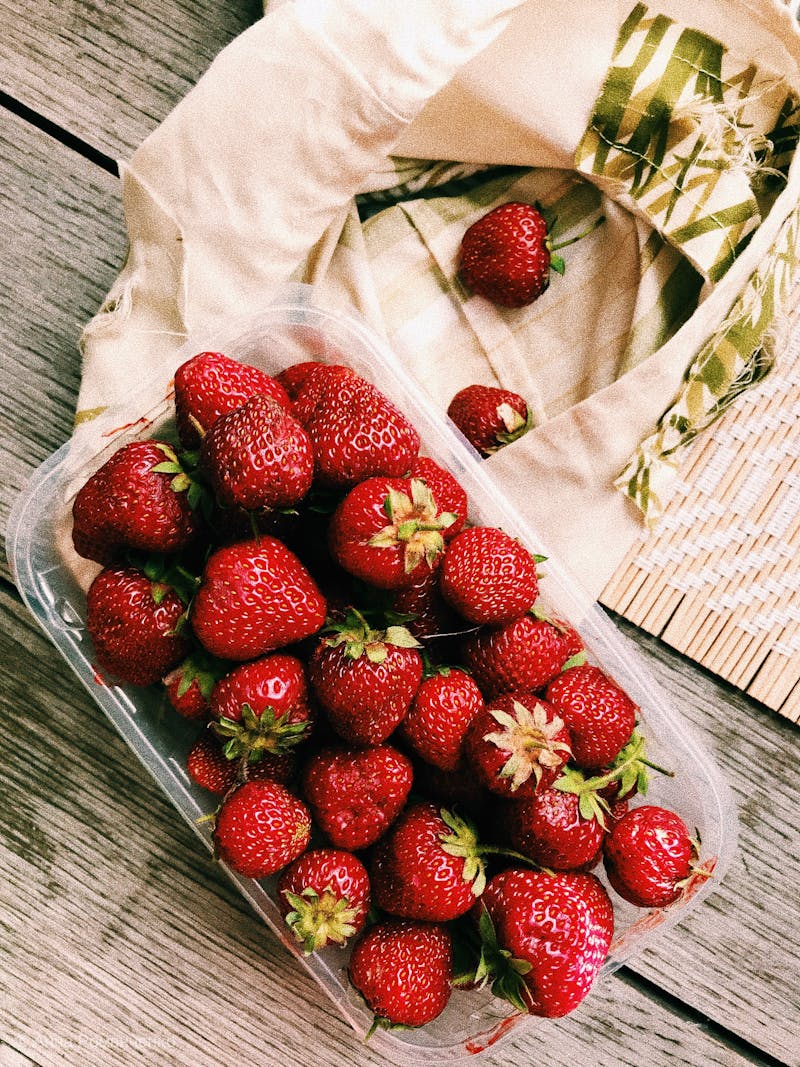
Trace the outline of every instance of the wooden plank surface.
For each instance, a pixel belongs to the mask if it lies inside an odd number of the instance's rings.
[[[261,0],[130,0],[0,0],[0,90],[113,158],[126,158],[198,79],[220,49],[261,15]]]
[[[352,1033],[305,972],[249,910],[48,645],[15,596],[0,585],[0,760],[4,769],[4,803],[0,809],[0,920],[3,930],[3,1039],[12,1052],[40,1066],[81,1063],[82,1067],[129,1067],[140,1064],[191,1067],[237,1067],[246,1062],[283,1067],[378,1065],[386,1060]],[[571,1018],[531,1029],[480,1061],[495,1066],[544,1061],[551,1067],[669,1067],[675,1064],[741,1067],[758,1059],[722,1039],[679,1006],[638,987],[636,978],[613,976]],[[742,969],[740,953],[752,955],[760,933],[743,929],[736,953],[743,1025],[759,989],[764,1000],[759,1009],[769,1014],[773,988],[764,988],[762,976]],[[703,948],[681,994],[687,1000],[697,999],[700,986],[719,987],[721,953]],[[774,968],[786,974],[787,951],[781,944],[770,944]],[[20,648],[38,671],[22,675],[17,666]],[[768,1018],[765,1028],[772,1036],[780,1033],[780,1020]],[[721,919],[731,942],[735,913]],[[737,880],[728,889],[747,891]]]
[[[126,244],[117,179],[0,107],[0,229],[5,247],[4,262],[14,267],[0,272],[0,358],[4,381],[14,385],[0,390],[0,531],[4,536],[9,507],[31,470],[70,436],[80,373],[78,338],[83,325],[99,306],[124,258]],[[0,547],[0,557],[5,565],[5,551]]]
[[[736,797],[740,823],[738,852],[725,879],[703,907],[649,948],[632,969],[695,1006],[759,1048],[792,1064],[800,1064],[800,942],[787,931],[800,931],[800,839],[795,812],[798,801],[797,769],[800,764],[800,736],[795,726],[754,702],[728,684],[696,668],[690,661],[620,619],[619,628],[635,641],[654,676],[721,766]]]

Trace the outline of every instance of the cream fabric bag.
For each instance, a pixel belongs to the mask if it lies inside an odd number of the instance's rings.
[[[800,44],[792,11],[775,0],[710,2],[509,3],[294,0],[279,6],[222,52],[205,76],[121,170],[131,253],[102,311],[86,328],[78,422],[91,434],[91,415],[126,397],[132,383],[174,366],[176,352],[188,334],[265,305],[277,285],[289,279],[314,282],[326,301],[357,308],[386,336],[410,371],[443,411],[456,389],[472,381],[504,384],[529,398],[538,423],[530,433],[486,462],[504,490],[542,533],[546,544],[596,596],[645,523],[656,521],[683,451],[737,393],[764,374],[783,341],[800,269],[800,163],[794,158],[800,119]],[[511,198],[540,200],[556,209],[558,231],[567,236],[600,215],[606,221],[567,252],[568,269],[532,307],[508,313],[464,292],[454,275],[460,234],[490,206]]]

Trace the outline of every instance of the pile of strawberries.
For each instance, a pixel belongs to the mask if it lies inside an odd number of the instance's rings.
[[[522,1011],[552,1018],[576,1008],[610,951],[614,919],[612,899],[593,869],[602,863],[614,893],[643,908],[669,906],[710,873],[698,866],[698,845],[678,815],[651,804],[628,805],[647,789],[648,763],[633,701],[601,668],[588,662],[579,633],[539,608],[540,559],[500,528],[469,524],[469,501],[455,476],[421,451],[416,427],[375,386],[344,366],[310,361],[290,366],[274,377],[218,353],[204,352],[183,363],[175,377],[176,437],[125,443],[86,481],[74,500],[73,540],[77,552],[103,566],[87,593],[87,621],[98,671],[109,684],[161,685],[175,712],[198,724],[186,766],[193,781],[219,798],[212,830],[217,856],[245,877],[269,878],[287,925],[307,953],[350,941],[349,977],[381,1025],[421,1026],[441,1014],[454,990],[488,986]]]

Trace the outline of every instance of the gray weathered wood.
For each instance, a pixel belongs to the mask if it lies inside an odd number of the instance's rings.
[[[0,809],[0,921],[3,927],[4,981],[3,1037],[10,1047],[42,1067],[66,1063],[97,1067],[163,1064],[167,1067],[236,1067],[247,1062],[286,1067],[383,1064],[384,1058],[354,1035],[299,965],[252,914],[49,647],[17,599],[0,586],[0,762],[4,769],[4,803]],[[482,1061],[497,1066],[543,1061],[552,1067],[671,1067],[675,1064],[744,1067],[749,1058],[700,1027],[680,1010],[613,976],[570,1018],[525,1031]],[[687,981],[690,996],[700,983],[713,983],[720,957],[706,957]],[[37,672],[19,670],[22,649]],[[757,935],[742,933],[746,949]],[[745,970],[739,984],[752,989]]]
[[[0,0],[0,88],[19,101],[114,158],[126,158],[189,89],[225,44],[258,18],[263,10],[258,0],[165,0],[157,4],[143,0],[42,0]]]
[[[800,764],[800,736],[795,726],[709,674],[654,639],[621,620],[620,629],[635,639],[653,675],[671,697],[674,705],[701,733],[701,738],[721,765],[736,796],[740,822],[739,850],[728,874],[703,907],[653,945],[632,967],[765,1051],[800,1065],[800,948],[795,931],[800,930],[800,837],[797,832],[798,768]],[[713,975],[706,972],[710,959]]]
[[[97,309],[124,259],[126,244],[117,180],[13,115],[0,109],[0,223],[6,268],[0,274],[0,357],[5,385],[0,392],[0,530],[4,534],[10,504],[32,469],[70,436],[80,372],[80,359],[77,344],[82,326]]]

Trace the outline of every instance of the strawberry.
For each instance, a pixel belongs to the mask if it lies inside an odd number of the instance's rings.
[[[307,954],[321,949],[331,942],[341,945],[364,928],[370,906],[370,884],[366,868],[355,855],[347,851],[323,848],[305,852],[282,872],[277,884],[277,902],[287,924]]]
[[[431,803],[417,802],[406,808],[374,848],[370,868],[370,876],[375,901],[380,908],[396,916],[431,921],[449,921],[467,912],[484,889],[486,880],[480,846],[473,825],[446,809],[439,809]]]
[[[190,779],[198,786],[216,795],[222,796],[235,785],[237,773],[237,765],[223,754],[221,742],[209,731],[204,731],[193,741],[186,758],[186,769]]]
[[[401,725],[401,732],[409,744],[421,758],[445,771],[454,771],[463,763],[463,740],[469,725],[484,705],[480,689],[467,673],[457,668],[440,668],[433,675],[423,680]]]
[[[576,631],[563,623],[542,617],[534,612],[528,612],[499,627],[484,628],[466,638],[462,647],[464,663],[488,699],[513,689],[539,689],[553,679],[573,657],[580,654],[582,642]]]
[[[473,447],[485,458],[523,436],[532,427],[532,415],[525,399],[515,392],[498,387],[474,384],[457,391],[447,409],[447,415]]]
[[[407,473],[419,450],[419,435],[404,414],[376,387],[346,368],[331,366],[310,375],[294,401],[294,412],[311,439],[316,464],[315,477],[319,485],[334,488],[350,487],[367,478],[379,475],[402,476]]]
[[[540,791],[531,797],[508,802],[503,809],[503,824],[509,842],[513,847],[542,867],[559,870],[589,869],[599,858],[605,833],[603,822],[593,815],[585,818],[580,810],[580,798],[576,794],[562,792],[552,787]]]
[[[216,816],[213,835],[216,855],[237,872],[249,878],[263,878],[275,873],[296,859],[306,848],[310,840],[311,820],[307,807],[284,786],[274,781],[246,781],[225,797]]]
[[[478,976],[482,980],[491,980],[494,995],[506,999],[519,1010],[542,1017],[561,1017],[574,1010],[587,994],[607,956],[613,933],[613,908],[606,892],[596,876],[581,872],[536,872],[511,868],[504,870],[491,879],[475,909],[484,945]]]
[[[428,456],[418,456],[411,467],[409,476],[424,481],[432,493],[439,512],[445,512],[455,516],[455,520],[442,530],[442,535],[446,541],[452,539],[462,528],[466,519],[468,510],[468,501],[466,492],[452,473]]]
[[[206,650],[218,657],[238,661],[256,658],[268,652],[303,639],[317,632],[325,621],[326,603],[312,577],[296,556],[278,540],[266,534],[257,539],[221,547],[209,556],[191,608],[191,620],[195,634]]]
[[[387,738],[406,714],[422,678],[422,658],[416,647],[418,643],[404,627],[390,626],[384,631],[371,630],[357,612],[350,612],[343,623],[330,627],[331,633],[320,639],[309,661],[308,674],[315,694],[326,713],[329,722],[339,736],[352,744],[365,746],[378,745]]]
[[[227,507],[239,506],[250,510],[287,507],[300,501],[310,489],[314,468],[313,452],[307,434],[293,416],[275,400],[268,396],[256,395],[234,410],[218,418],[204,436],[201,447],[199,461],[220,504]]]
[[[387,743],[373,748],[357,749],[339,746],[325,748],[310,758],[302,773],[302,791],[318,825],[335,847],[350,850],[365,848],[376,841],[388,828],[403,808],[411,788],[413,777],[412,766],[407,757]]]
[[[328,537],[331,555],[348,573],[378,588],[395,589],[410,585],[427,571],[435,570],[445,548],[444,532],[455,520],[455,516],[439,510],[429,487],[420,479],[374,477],[366,479],[350,490],[338,506],[330,521]]]
[[[187,658],[163,679],[169,701],[172,707],[183,717],[190,720],[205,720],[211,715],[210,697],[214,685],[227,669],[227,665],[210,656],[199,647],[193,649]]]
[[[281,385],[259,368],[239,362],[217,352],[202,352],[183,363],[176,372],[174,380],[177,429],[182,444],[187,448],[197,448],[202,438],[219,417],[234,410],[251,398],[259,394],[273,398],[287,410],[291,411],[291,401]]]
[[[179,630],[185,611],[185,606],[174,590],[165,584],[151,581],[144,573],[135,568],[106,568],[95,577],[87,593],[87,629],[94,645],[95,659],[99,668],[121,682],[139,686],[147,686],[160,680],[188,654],[189,639]]]
[[[572,758],[579,767],[595,770],[612,763],[631,738],[636,723],[637,707],[622,689],[598,667],[588,664],[572,666],[550,682],[546,691],[547,700],[554,705],[568,727],[572,740]]]
[[[326,364],[316,361],[304,361],[287,366],[275,375],[275,379],[285,390],[291,401],[295,400],[310,377],[317,373],[321,367],[325,368]]]
[[[643,805],[629,811],[613,825],[604,843],[604,865],[611,887],[624,899],[639,907],[654,908],[664,907],[679,899],[691,886],[710,877],[710,869],[698,866],[698,843],[690,835],[685,823],[676,813],[657,805]]]
[[[79,555],[105,565],[112,564],[127,549],[158,553],[175,553],[187,547],[197,535],[197,526],[189,499],[190,478],[182,471],[173,448],[165,442],[148,440],[130,442],[117,450],[84,484],[78,492],[73,503],[73,544]]]
[[[552,784],[570,755],[570,734],[555,708],[533,693],[515,692],[503,694],[488,704],[473,719],[465,737],[465,753],[473,771],[484,786],[497,795],[511,797],[530,796]]]
[[[531,608],[538,594],[537,560],[521,543],[500,529],[484,526],[477,526],[463,530],[447,545],[440,571],[440,589],[445,600],[464,618],[473,623],[499,625],[511,621]]]
[[[242,761],[228,758],[224,753],[222,742],[212,732],[205,730],[195,740],[187,753],[186,767],[189,777],[195,784],[216,795],[223,796],[242,779]],[[264,753],[259,762],[246,765],[246,781],[269,780],[285,785],[291,781],[295,772],[295,757],[288,753]]]
[[[548,222],[540,208],[530,204],[512,201],[502,204],[488,212],[469,227],[463,236],[457,259],[457,269],[461,280],[468,289],[502,307],[517,308],[533,303],[549,287],[550,269],[562,275],[565,268],[563,258],[554,253],[585,236],[605,220],[599,216],[581,233],[554,244],[548,235]]]
[[[546,219],[534,205],[511,201],[494,208],[471,225],[464,233],[458,253],[458,274],[468,289],[500,306],[514,308],[530,304],[548,288],[551,259]]]
[[[368,929],[355,945],[349,964],[349,978],[376,1016],[376,1022],[396,1026],[417,1027],[430,1022],[441,1014],[448,1002],[451,991],[452,969],[452,944],[449,932],[443,925],[407,920],[388,920],[376,924]]]
[[[327,364],[313,361],[301,365],[303,369],[293,371],[288,377],[293,390],[292,401],[292,411],[304,427],[313,416],[318,406],[328,404],[340,386],[351,381],[365,381],[362,377],[348,367],[340,364]],[[281,372],[285,378],[287,372]]]
[[[296,657],[283,653],[275,653],[236,666],[214,685],[210,699],[211,712],[217,720],[211,725],[214,732],[225,741],[225,754],[230,758],[242,758],[249,762],[258,762],[264,754],[286,753],[308,737],[312,718],[303,663]]]

